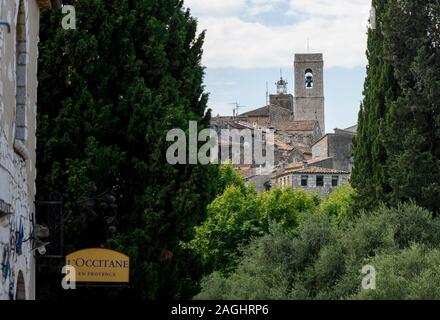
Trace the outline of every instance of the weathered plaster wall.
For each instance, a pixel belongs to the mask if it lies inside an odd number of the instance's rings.
[[[328,135],[327,135],[322,138],[322,139],[315,143],[312,147],[312,158],[316,159],[319,158],[325,158],[329,156],[328,149]]]
[[[35,299],[35,263],[34,254],[31,250],[31,241],[22,242],[29,238],[32,232],[35,208],[34,204],[36,171],[35,166],[35,157],[36,140],[35,136],[36,120],[37,85],[37,65],[39,21],[39,8],[36,0],[0,0],[0,19],[8,21],[11,25],[11,33],[7,33],[5,28],[0,28],[0,199],[12,206],[13,215],[0,219],[0,299],[16,299],[17,281],[20,271],[24,276],[25,295],[26,299]],[[25,42],[20,42],[18,47],[19,53],[17,62],[16,45],[19,2],[22,1],[24,14],[23,23]],[[17,134],[17,120],[23,124],[25,134]],[[23,67],[17,76],[17,63]],[[17,94],[19,97],[21,108],[17,108]],[[23,88],[17,90],[17,86]]]

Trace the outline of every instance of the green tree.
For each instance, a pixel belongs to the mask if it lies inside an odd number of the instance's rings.
[[[389,175],[389,183],[391,190],[389,195],[390,203],[395,204],[402,201],[413,200],[434,212],[438,212],[439,208],[438,201],[440,197],[440,49],[440,31],[438,22],[440,18],[440,5],[437,0],[391,1],[387,19],[387,23],[384,29],[397,80],[401,89],[399,97],[391,106],[386,122],[385,139],[387,148],[388,158],[386,165]]]
[[[244,178],[235,170],[232,164],[228,163],[221,165],[219,170],[218,189],[218,193],[220,194],[224,192],[227,187],[234,185],[240,189],[242,193],[246,193],[246,186]]]
[[[77,12],[77,30],[63,30],[60,26],[61,12],[44,13],[41,20],[41,37],[39,67],[38,140],[38,198],[45,199],[55,190],[64,196],[65,232],[65,251],[97,246],[110,246],[131,256],[130,289],[112,291],[115,297],[154,299],[159,298],[183,298],[191,296],[193,288],[190,279],[200,277],[198,262],[178,246],[180,241],[188,241],[192,238],[194,226],[202,222],[206,213],[206,207],[217,191],[216,179],[218,170],[216,166],[186,165],[168,165],[165,153],[170,143],[166,141],[166,133],[173,128],[188,128],[188,120],[198,121],[200,130],[209,126],[210,112],[206,112],[207,97],[202,84],[204,71],[201,61],[204,33],[197,35],[197,23],[179,0],[143,0],[137,1],[71,0]],[[92,198],[97,194],[106,191],[115,198],[118,209],[117,233],[112,235],[105,224],[105,212],[89,200],[89,209],[78,205],[78,200]],[[45,276],[44,265],[40,268],[37,286],[40,297],[57,298],[68,294],[59,289],[60,268]],[[108,291],[81,291],[81,296],[107,295]]]
[[[283,230],[294,233],[303,215],[312,214],[316,208],[314,198],[301,190],[296,191],[275,189],[269,192],[262,193],[257,195],[252,187],[247,187],[244,192],[240,187],[233,185],[226,189],[224,193],[218,196],[208,207],[208,217],[200,226],[195,227],[195,238],[183,246],[197,253],[205,263],[207,272],[219,271],[225,274],[232,272],[235,268],[241,256],[241,248],[246,245],[254,238],[260,237],[267,233],[271,225],[276,225]]]
[[[233,185],[226,189],[224,193],[216,198],[208,207],[208,216],[202,225],[195,227],[195,237],[187,246],[199,255],[206,264],[208,270],[218,270],[227,272],[234,268],[239,254],[239,245],[248,243],[252,237],[263,235],[262,221],[260,219],[260,209],[256,201],[256,197],[251,189],[243,194],[239,188]]]
[[[325,213],[330,216],[332,220],[339,224],[350,219],[353,211],[353,205],[356,194],[355,190],[350,186],[340,186],[327,197],[320,205],[320,211]]]
[[[358,208],[371,208],[386,200],[390,189],[387,179],[387,173],[384,165],[388,158],[384,141],[383,131],[385,119],[391,104],[399,93],[399,87],[395,79],[391,56],[385,41],[384,30],[387,23],[387,15],[389,11],[389,4],[393,0],[373,0],[372,5],[376,11],[375,28],[370,28],[368,32],[368,39],[367,56],[368,60],[367,75],[364,86],[364,97],[359,114],[357,135],[354,140],[354,158],[355,162],[352,177],[352,184],[358,190],[357,204]]]
[[[376,290],[362,290],[349,298],[353,299],[368,300],[436,300],[440,299],[440,250],[431,248],[421,245],[414,245],[395,254],[380,254],[369,261],[369,264],[375,266],[376,272]]]
[[[438,298],[438,290],[436,286],[440,281],[438,270],[438,247],[440,243],[440,218],[435,218],[425,209],[410,203],[392,208],[382,206],[371,212],[364,212],[342,224],[332,223],[332,217],[325,213],[305,216],[294,234],[284,231],[275,224],[265,236],[253,240],[243,251],[243,256],[234,271],[228,275],[217,273],[213,273],[202,281],[202,291],[194,298],[199,299],[382,299]],[[361,272],[364,265],[373,265],[376,269],[378,290],[363,291],[361,285],[364,276]]]
[[[440,110],[439,106],[440,78],[440,32],[439,28],[440,6],[437,0],[404,0],[400,1],[382,0],[372,0],[377,13],[376,29],[370,29],[368,37],[368,66],[364,92],[364,98],[359,115],[358,135],[354,142],[354,153],[355,163],[352,180],[358,194],[357,208],[371,208],[382,202],[392,205],[412,200],[434,212],[439,211],[438,200],[440,193]]]

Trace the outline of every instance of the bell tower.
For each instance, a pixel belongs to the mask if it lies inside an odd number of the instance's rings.
[[[325,113],[323,69],[324,65],[322,54],[311,54],[295,54],[294,68],[295,88],[294,119],[299,121],[302,120],[318,120],[322,133],[325,134]]]
[[[291,116],[293,113],[293,97],[290,93],[289,95],[287,88],[288,82],[284,79],[283,78],[282,74],[282,70],[280,70],[280,80],[278,80],[275,84],[277,89],[277,93],[275,94],[271,94],[269,97],[269,106],[275,106],[284,108],[291,112]]]

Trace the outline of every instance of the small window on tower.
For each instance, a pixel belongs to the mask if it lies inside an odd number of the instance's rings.
[[[307,69],[305,73],[305,83],[306,89],[312,89],[314,85],[314,82],[313,73],[311,69]]]

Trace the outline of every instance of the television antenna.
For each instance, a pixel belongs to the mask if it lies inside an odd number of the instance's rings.
[[[243,108],[248,108],[248,106],[244,106],[237,102],[234,102],[229,104],[236,106],[233,109],[233,114],[234,118],[238,116],[239,114],[239,110]]]
[[[266,106],[270,105],[269,104],[269,92],[268,81],[266,81]]]

